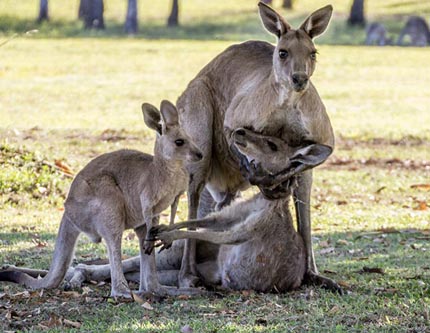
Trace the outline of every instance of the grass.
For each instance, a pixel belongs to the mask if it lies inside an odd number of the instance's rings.
[[[286,295],[235,292],[221,297],[172,298],[145,308],[139,304],[118,302],[108,299],[109,285],[89,285],[75,293],[58,290],[23,293],[23,287],[0,283],[0,331],[99,332],[177,332],[187,324],[196,332],[427,332],[429,327],[430,279],[429,232],[430,124],[430,80],[426,70],[430,50],[413,48],[374,48],[326,44],[360,44],[364,35],[361,29],[345,29],[344,22],[348,9],[347,2],[337,0],[332,2],[337,10],[328,34],[320,39],[318,65],[313,81],[326,105],[337,137],[337,148],[330,160],[315,171],[312,202],[313,232],[317,263],[322,271],[342,284],[347,294],[341,297],[321,289],[307,286]],[[174,31],[163,28],[168,2],[160,1],[147,8],[146,2],[140,1],[140,31],[136,38],[122,38],[123,1],[108,1],[106,9],[107,32],[83,32],[72,14],[77,11],[77,2],[51,3],[52,22],[41,26],[39,34],[14,39],[0,48],[0,263],[45,268],[49,265],[65,197],[71,181],[65,170],[76,172],[97,155],[120,148],[133,148],[152,152],[154,134],[144,127],[140,110],[142,101],[158,104],[163,99],[175,100],[202,66],[232,43],[250,38],[272,39],[262,30],[255,14],[255,4],[249,1],[207,2],[202,14],[202,1],[184,1],[181,28]],[[4,0],[0,12],[0,32],[6,38],[33,28],[37,2]],[[430,11],[425,2],[384,0],[367,2],[368,17],[384,20],[400,31],[403,16],[420,11],[427,16]],[[78,244],[75,262],[107,257],[105,248],[82,237]],[[327,1],[300,0],[293,12],[287,14],[296,25],[310,9],[323,5]],[[123,244],[126,257],[138,253],[136,241],[126,231]],[[184,197],[180,203],[178,220],[186,219],[186,201]],[[383,269],[384,274],[363,272],[363,267]]]

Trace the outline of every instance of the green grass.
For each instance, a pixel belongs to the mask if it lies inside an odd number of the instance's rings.
[[[320,270],[341,283],[348,294],[339,296],[321,289],[307,286],[286,295],[265,295],[246,292],[229,294],[222,298],[168,299],[160,303],[151,302],[152,311],[135,304],[108,301],[109,285],[91,285],[75,294],[58,290],[20,294],[24,289],[14,285],[0,283],[0,331],[28,331],[77,332],[64,319],[81,323],[83,332],[177,332],[186,324],[198,332],[427,332],[429,326],[430,280],[429,253],[430,205],[428,188],[413,186],[430,182],[430,97],[428,68],[429,48],[373,48],[325,44],[361,44],[364,37],[363,30],[344,28],[349,2],[336,0],[334,21],[328,33],[320,39],[318,65],[313,81],[326,105],[337,137],[337,147],[333,157],[315,172],[312,202],[313,230],[316,258]],[[168,1],[157,1],[149,7],[145,1],[140,1],[140,31],[137,38],[121,38],[125,1],[109,1],[106,8],[107,32],[84,32],[76,21],[77,1],[51,4],[52,21],[42,26],[38,35],[15,38],[0,48],[0,263],[45,268],[49,265],[66,193],[71,181],[55,164],[59,160],[76,172],[97,155],[120,148],[133,148],[152,152],[154,134],[144,127],[140,107],[142,101],[157,104],[166,98],[174,101],[202,66],[233,42],[254,38],[272,40],[262,29],[256,15],[254,2],[242,0],[229,2],[185,0],[181,18],[183,26],[175,32],[163,27],[168,8]],[[0,9],[0,32],[4,39],[33,28],[38,2],[4,0]],[[367,15],[391,24],[393,31],[399,31],[405,15],[420,12],[428,16],[430,7],[425,1],[367,1]],[[82,236],[77,247],[76,262],[106,257],[106,249]],[[297,25],[309,10],[324,5],[326,1],[301,0],[287,16]],[[130,256],[138,253],[137,242],[125,232],[124,254]],[[384,268],[385,275],[362,273],[363,266]],[[186,219],[186,201],[184,197],[180,203],[178,220]],[[161,221],[168,222],[165,213]]]
[[[154,1],[150,5],[144,1],[139,1],[139,32],[136,37],[152,39],[242,40],[255,38],[266,39],[270,38],[262,28],[257,15],[257,1],[242,0],[232,1],[215,1],[193,0],[181,1],[180,14],[180,27],[173,29],[165,27],[170,8],[170,1],[165,1]],[[127,2],[120,0],[105,1],[105,18],[107,30],[100,32],[82,30],[82,22],[77,21],[78,0],[62,3],[50,2],[50,22],[39,25],[35,23],[39,0],[3,0],[0,10],[0,35],[9,36],[17,33],[21,34],[29,30],[38,29],[40,37],[60,38],[65,37],[124,37],[123,26]],[[320,38],[321,43],[354,45],[363,43],[365,39],[365,32],[363,28],[348,28],[345,23],[349,13],[351,1],[335,0],[331,1],[323,0],[301,0],[296,2],[292,11],[287,11],[281,8],[281,1],[274,0],[274,7],[283,13],[294,26],[298,26],[311,11],[331,3],[335,9],[330,31]],[[430,4],[425,1],[416,0],[404,2],[397,0],[366,1],[366,17],[369,22],[380,21],[387,25],[390,34],[397,35],[400,31],[409,15],[430,15]]]

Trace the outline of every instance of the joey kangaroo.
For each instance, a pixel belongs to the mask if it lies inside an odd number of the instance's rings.
[[[380,46],[391,45],[393,42],[391,37],[387,37],[387,32],[383,24],[376,22],[374,22],[367,27],[366,32],[366,45],[376,45]]]
[[[404,45],[404,39],[408,34],[410,37],[412,47],[413,46],[425,46],[430,44],[430,30],[428,25],[425,19],[419,16],[411,16],[406,23],[399,36],[397,44],[400,45]]]
[[[176,239],[191,238],[220,245],[217,257],[212,263],[212,268],[207,262],[196,266],[205,283],[220,283],[224,288],[237,290],[250,289],[262,292],[284,292],[299,287],[302,283],[306,269],[306,256],[303,240],[294,228],[289,208],[289,196],[274,200],[267,200],[261,193],[244,202],[236,202],[225,208],[204,218],[167,226],[159,225],[150,230],[150,235],[168,245]],[[290,164],[303,163],[314,167],[325,160],[332,151],[331,147],[319,144],[308,144],[303,147],[290,147],[281,139],[260,135],[245,129],[236,129],[232,135],[233,145],[252,163],[258,161],[263,169],[271,175],[275,175]],[[295,183],[292,171],[289,186],[290,192]],[[204,228],[197,231],[183,231],[182,228]],[[203,256],[198,251],[197,256]]]
[[[178,290],[161,285],[157,279],[154,254],[149,255],[154,243],[146,241],[146,231],[158,223],[159,214],[171,204],[174,217],[178,198],[187,188],[189,177],[184,165],[184,161],[193,162],[201,159],[201,152],[180,126],[177,110],[174,105],[167,101],[163,101],[159,111],[153,106],[146,103],[142,105],[144,120],[147,126],[157,132],[157,136],[153,156],[132,150],[121,150],[101,155],[93,160],[80,171],[72,183],[65,205],[65,211],[61,221],[50,270],[44,278],[36,279],[20,271],[8,271],[0,273],[0,280],[16,282],[31,288],[55,288],[61,283],[71,262],[77,238],[81,232],[87,234],[95,243],[104,239],[107,247],[111,271],[111,296],[132,297],[122,270],[121,259],[121,242],[123,230],[133,228],[138,236],[140,248],[140,290],[160,294],[175,294]]]
[[[315,88],[310,80],[316,65],[316,49],[312,40],[324,32],[331,18],[332,6],[326,6],[312,13],[297,30],[292,28],[282,16],[268,6],[260,2],[259,6],[260,16],[266,29],[277,37],[277,46],[261,41],[250,41],[229,47],[204,67],[190,83],[178,100],[177,105],[184,128],[202,152],[204,159],[188,168],[192,176],[188,193],[188,219],[195,219],[199,210],[203,211],[210,203],[203,199],[209,192],[220,208],[229,204],[239,191],[246,189],[251,184],[258,185],[265,197],[275,199],[287,195],[288,191],[283,189],[283,176],[264,175],[255,168],[250,168],[245,159],[238,157],[231,142],[231,134],[235,129],[243,127],[263,134],[280,138],[293,147],[308,142],[334,147],[334,135],[326,110]],[[307,276],[314,281],[319,278],[322,283],[327,283],[328,279],[320,276],[315,264],[311,238],[310,199],[312,180],[311,165],[297,163],[289,166],[296,173],[302,173],[297,177],[299,185],[293,191],[299,233],[303,238],[306,250]],[[180,277],[180,286],[189,286],[194,283],[197,272],[195,266],[195,242],[191,240],[186,241]],[[297,108],[301,109],[300,120],[307,130],[306,136],[298,134],[293,125],[289,123],[288,113]],[[341,290],[335,282],[330,280],[332,289]]]

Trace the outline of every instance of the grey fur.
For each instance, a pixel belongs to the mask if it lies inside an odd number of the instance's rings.
[[[205,186],[217,203],[217,207],[221,208],[230,202],[237,192],[248,188],[251,183],[259,185],[265,195],[279,195],[279,191],[266,191],[264,190],[283,183],[282,177],[256,177],[251,173],[245,178],[242,174],[237,156],[231,150],[231,133],[236,129],[242,127],[267,135],[281,138],[291,146],[298,146],[304,142],[312,142],[334,147],[334,135],[326,110],[315,88],[310,80],[315,68],[315,48],[312,39],[325,30],[331,17],[332,7],[327,6],[316,11],[307,18],[298,30],[294,30],[281,16],[268,6],[259,2],[260,16],[266,28],[279,38],[276,46],[260,41],[250,41],[229,47],[204,67],[190,83],[177,102],[180,118],[186,131],[194,140],[204,156],[201,161],[189,167],[192,178],[188,194],[188,218],[193,220],[197,217],[200,195]],[[318,274],[312,249],[310,211],[310,195],[312,183],[312,173],[309,166],[297,165],[296,173],[301,172],[294,195],[299,231],[305,243],[307,262],[307,273],[313,276]],[[189,239],[185,247],[180,277],[180,286],[190,286],[196,281],[195,242]],[[286,59],[280,59],[280,50],[286,50],[290,53]],[[298,131],[303,124],[307,132]]]
[[[101,155],[93,160],[79,172],[72,183],[65,205],[65,211],[60,225],[50,270],[43,279],[34,279],[24,271],[10,270],[1,275],[2,279],[19,283],[31,288],[56,288],[62,281],[71,262],[76,241],[81,232],[85,233],[95,242],[105,241],[108,251],[112,284],[111,296],[131,297],[131,293],[123,273],[121,259],[121,240],[124,229],[134,229],[139,239],[140,251],[140,286],[139,290],[159,294],[178,294],[177,290],[162,286],[157,279],[154,254],[148,255],[152,250],[153,242],[145,241],[147,230],[158,224],[159,214],[173,204],[172,214],[175,214],[177,199],[188,187],[189,177],[183,162],[195,162],[201,158],[201,153],[179,124],[177,111],[174,105],[167,101],[162,101],[160,111],[150,104],[143,104],[142,107],[145,123],[158,133],[153,156],[132,150],[122,150]],[[71,281],[72,285],[78,285],[89,276],[83,276],[82,270],[77,269]],[[182,144],[178,145],[176,140],[183,140]]]

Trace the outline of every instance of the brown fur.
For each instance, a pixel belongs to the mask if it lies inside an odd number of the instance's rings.
[[[237,202],[205,218],[168,226],[159,226],[152,229],[150,234],[168,244],[177,239],[190,238],[213,243],[220,245],[217,257],[212,264],[207,261],[198,265],[198,270],[205,283],[220,283],[224,288],[236,290],[251,289],[263,292],[284,292],[299,287],[303,280],[306,269],[306,256],[303,240],[293,227],[292,219],[289,209],[289,196],[276,200],[267,200],[260,193],[251,199],[241,202]],[[282,172],[279,161],[286,163],[294,163],[299,156],[308,163],[319,163],[331,153],[331,147],[314,144],[299,148],[292,148],[278,138],[263,136],[244,129],[238,129],[233,134],[234,145],[248,160],[260,163],[265,170],[272,175]],[[204,228],[197,231],[183,231],[179,229],[188,228]],[[290,178],[290,190],[294,180]]]
[[[260,186],[265,195],[272,195],[279,198],[282,191],[265,191],[265,187],[282,184],[283,178],[258,179],[251,173],[244,177],[236,155],[230,149],[232,131],[241,126],[266,135],[279,137],[292,146],[297,146],[305,142],[313,142],[334,147],[334,137],[332,128],[324,106],[310,79],[315,69],[315,48],[312,39],[322,33],[328,25],[332,10],[331,6],[327,6],[311,14],[297,30],[292,29],[285,19],[269,7],[260,3],[260,15],[267,30],[279,38],[276,46],[260,41],[251,41],[231,46],[206,65],[189,84],[187,88],[177,101],[177,106],[185,129],[203,152],[203,160],[188,168],[192,176],[188,194],[189,210],[188,215],[189,219],[196,219],[198,210],[200,195],[205,186],[218,204],[218,208],[225,206],[234,198],[237,192],[246,189],[251,182]],[[309,204],[312,179],[312,172],[306,171],[299,178],[299,185],[294,193],[299,232],[303,238],[306,248],[308,273],[318,274],[312,250]],[[183,258],[180,280],[181,286],[188,286],[195,281],[195,242],[187,241]],[[298,135],[296,128],[303,124],[307,133]],[[286,59],[280,59],[280,51],[289,51]],[[308,167],[297,165],[296,173],[305,171]],[[298,117],[293,116],[299,111]]]
[[[79,172],[72,183],[65,205],[65,211],[60,225],[50,270],[43,279],[34,279],[24,271],[10,270],[0,274],[0,279],[19,283],[31,288],[56,288],[63,279],[70,264],[77,239],[81,232],[85,233],[95,242],[105,240],[108,251],[112,284],[111,296],[132,297],[122,270],[121,257],[121,240],[124,229],[134,229],[139,239],[140,251],[140,290],[161,294],[178,292],[161,285],[157,280],[154,254],[148,256],[153,247],[153,242],[146,241],[146,231],[158,223],[159,214],[170,205],[176,203],[178,198],[187,188],[189,177],[184,165],[184,161],[192,162],[201,159],[200,151],[179,125],[177,110],[170,102],[162,101],[160,112],[150,104],[142,105],[145,123],[158,133],[154,150],[154,156],[131,150],[122,150],[98,156]],[[79,284],[86,277],[76,276],[70,282]],[[178,145],[176,140],[182,140],[182,144]]]

